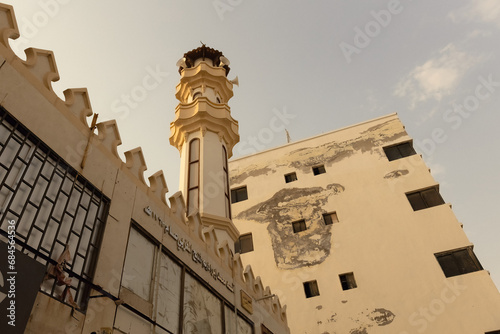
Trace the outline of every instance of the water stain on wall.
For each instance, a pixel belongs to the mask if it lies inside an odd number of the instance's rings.
[[[325,226],[321,215],[327,212],[322,209],[327,202],[329,197],[342,193],[345,189],[342,185],[333,183],[325,187],[293,188],[279,190],[270,198],[238,214],[235,219],[251,220],[262,223],[268,223],[267,229],[271,237],[276,265],[282,269],[292,269],[319,264],[324,261],[330,253],[331,247],[331,225]],[[305,219],[307,229],[297,233],[293,233],[292,222]]]
[[[231,175],[230,183],[234,185],[239,184],[243,184],[247,178],[272,173],[276,173],[276,169],[284,168],[300,170],[307,173],[314,165],[324,164],[328,166],[341,161],[359,152],[364,153],[378,154],[382,159],[385,155],[380,147],[393,142],[407,134],[398,119],[390,120],[369,128],[361,133],[358,137],[340,141],[332,141],[319,146],[307,147],[303,147],[289,152],[271,161],[262,162],[261,164],[253,164],[242,168],[232,167],[229,174]]]
[[[402,169],[404,170],[395,170],[388,173],[384,176],[385,179],[398,178],[402,176],[406,175],[410,172],[406,169]]]
[[[360,323],[361,326],[354,328],[350,330],[349,334],[368,334],[368,328],[376,326],[384,326],[388,325],[392,323],[395,317],[394,313],[389,310],[382,308],[376,308],[366,315],[367,321],[364,318],[364,312],[362,312],[358,315],[358,319],[353,319],[356,323]]]
[[[240,184],[244,182],[248,177],[257,177],[263,175],[268,175],[269,173],[270,172],[275,173],[276,171],[268,167],[267,166],[263,167],[253,164],[247,167],[246,167],[244,171],[240,174],[237,173],[237,171],[232,171],[230,180],[231,184]]]
[[[388,310],[381,308],[377,308],[372,311],[368,316],[368,317],[371,321],[376,323],[377,326],[384,326],[389,324],[392,323],[395,317],[394,313]]]

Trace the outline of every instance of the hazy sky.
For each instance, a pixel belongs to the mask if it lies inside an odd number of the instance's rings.
[[[61,80],[53,85],[59,96],[67,88],[88,87],[94,112],[99,113],[99,121],[117,119],[123,143],[119,152],[142,146],[148,167],[146,178],[160,169],[165,172],[171,195],[178,190],[179,154],[168,142],[169,128],[177,102],[174,96],[179,77],[175,63],[186,52],[200,46],[200,41],[223,52],[231,62],[230,79],[238,75],[240,83],[230,104],[234,119],[239,120],[241,142],[234,149],[236,157],[287,143],[284,131],[274,132],[272,124],[285,125],[293,141],[397,112],[440,186],[445,201],[451,203],[484,268],[490,270],[496,285],[500,288],[500,225],[496,210],[500,203],[500,151],[496,146],[500,141],[500,20],[500,2],[496,0],[420,0],[351,1],[181,0],[119,0],[6,0],[14,7],[22,37],[12,44],[18,55],[24,58],[24,48],[35,47],[54,51]]]

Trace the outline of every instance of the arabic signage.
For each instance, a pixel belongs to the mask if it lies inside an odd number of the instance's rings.
[[[193,262],[200,264],[202,268],[206,271],[210,273],[214,280],[218,281],[224,285],[230,291],[234,293],[234,284],[223,278],[219,272],[209,262],[202,258],[200,253],[193,249],[192,244],[188,240],[183,238],[179,238],[178,234],[174,232],[173,228],[169,225],[168,225],[149,207],[144,208],[144,212],[158,222],[163,229],[163,233],[168,235],[177,242],[177,250],[186,252],[192,255]]]

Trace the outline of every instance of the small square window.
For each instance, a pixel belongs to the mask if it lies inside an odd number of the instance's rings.
[[[305,220],[298,220],[300,221],[292,222],[293,230],[293,232],[296,233],[303,231],[307,229],[306,227]]]
[[[239,188],[233,189],[231,191],[231,203],[235,203],[246,200],[248,199],[247,188],[248,187],[244,186]]]
[[[416,211],[440,205],[445,203],[438,191],[437,187],[430,188],[419,191],[406,194],[409,201],[414,211]]]
[[[314,175],[318,175],[321,174],[326,173],[326,171],[324,165],[319,165],[321,166],[317,166],[312,168],[313,172]]]
[[[248,233],[248,234],[241,235],[235,243],[235,253],[239,253],[241,254],[253,251],[254,250],[252,233]]]
[[[303,283],[305,292],[306,298],[310,298],[315,296],[319,296],[319,292],[318,285],[316,280],[312,281],[305,282]]]
[[[331,225],[331,224],[339,222],[336,212],[331,212],[333,213],[327,213],[323,214],[323,218],[325,225]]]
[[[473,252],[472,248],[468,247],[470,248],[454,250],[437,254],[435,254],[436,258],[442,269],[446,277],[451,277],[469,273],[477,271],[484,270]]]
[[[295,172],[292,173],[291,173],[284,175],[285,178],[285,182],[288,183],[295,181],[297,181],[297,176]]]
[[[343,290],[347,290],[357,288],[356,281],[355,281],[353,273],[345,273],[347,274],[343,274],[339,275],[340,280],[341,284]]]
[[[388,147],[383,148],[389,161],[391,161],[399,159],[416,154],[416,153],[410,141],[405,143],[403,143]]]

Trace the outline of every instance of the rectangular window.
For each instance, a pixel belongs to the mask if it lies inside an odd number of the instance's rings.
[[[319,165],[321,166],[317,166],[312,168],[313,172],[314,175],[318,175],[321,174],[326,173],[326,169],[325,169],[324,165]]]
[[[181,297],[181,287],[182,267],[172,260],[168,255],[163,252],[160,253],[159,268],[156,290],[156,321],[165,328],[175,333],[179,327],[179,321]]]
[[[416,153],[410,141],[405,143],[403,143],[392,146],[386,147],[383,148],[387,157],[389,161],[391,161],[399,159],[416,154]]]
[[[331,224],[339,222],[336,212],[331,212],[333,213],[327,213],[323,214],[323,217],[325,225],[331,225]]]
[[[353,273],[345,273],[347,274],[343,274],[339,275],[340,280],[341,284],[343,290],[347,290],[357,288],[356,281],[355,281]]]
[[[222,333],[222,301],[212,293],[194,277],[186,273],[185,277],[184,296],[184,300],[183,307],[184,311],[183,322],[183,333]]]
[[[235,318],[234,306],[225,303],[207,283],[190,274],[191,270],[186,266],[177,261],[157,240],[147,237],[139,231],[139,227],[134,223],[130,233],[121,285],[147,301],[150,308],[156,316],[156,324],[152,333],[221,333],[224,323],[229,334],[235,332],[235,325],[237,333],[252,334],[253,330],[253,323],[238,310]],[[116,327],[130,332],[130,316],[126,317],[117,314]],[[137,324],[143,327],[151,326],[152,321],[149,314],[142,318],[134,314]]]
[[[235,203],[243,201],[248,199],[247,188],[248,187],[245,186],[241,187],[234,189],[231,190],[231,203]]]
[[[305,220],[298,220],[300,221],[292,222],[293,232],[296,233],[303,231],[307,229],[306,225]]]
[[[291,173],[284,175],[285,179],[285,182],[288,183],[292,182],[297,180],[297,176],[295,172]]]
[[[224,177],[223,175],[224,181],[225,202],[225,210],[226,218],[232,219],[231,218],[231,212],[230,199],[229,184],[228,171],[227,152],[225,147],[223,146],[222,154]]]
[[[200,164],[200,140],[196,138],[190,141],[189,148],[189,159],[188,180],[187,211],[188,216],[197,209],[199,208],[199,196]]]
[[[44,293],[64,303],[76,307],[85,312],[91,289],[81,278],[93,282],[95,267],[107,216],[110,201],[97,189],[44,143],[0,106],[0,239],[6,240],[8,220],[16,220],[16,243],[19,250],[46,266],[48,275],[39,289]],[[71,277],[71,285],[58,273],[56,268],[57,260],[62,267],[65,275]]]
[[[315,296],[319,296],[320,295],[318,285],[316,280],[312,281],[305,282],[303,283],[305,292],[306,298],[310,298]]]
[[[445,203],[438,191],[438,187],[434,187],[415,192],[405,194],[406,195],[414,211],[416,211],[443,204]]]
[[[454,250],[441,253],[435,254],[436,258],[440,265],[446,277],[451,277],[464,274],[482,270],[484,270],[473,252],[472,248],[470,246],[469,248]]]
[[[155,253],[156,245],[144,236],[136,229],[133,226],[130,231],[123,273],[123,277],[133,277],[133,279],[123,279],[122,285],[142,298],[148,301],[150,300],[152,279],[154,270]]]
[[[246,233],[248,234],[241,235],[235,243],[235,253],[239,253],[241,254],[253,251],[254,250],[253,243],[252,233]]]

